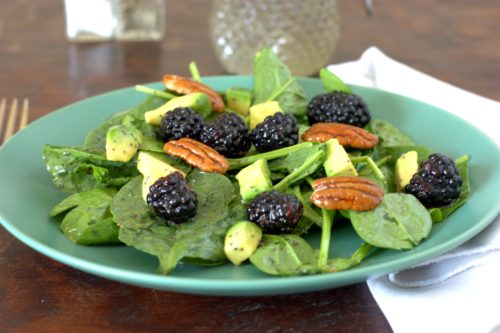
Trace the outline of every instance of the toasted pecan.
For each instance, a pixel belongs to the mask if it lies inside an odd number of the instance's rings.
[[[361,149],[366,149],[373,148],[378,142],[378,138],[377,136],[362,128],[346,124],[338,123],[315,123],[308,130],[304,132],[301,138],[303,141],[316,142],[325,142],[333,138],[338,139],[339,143],[343,146]]]
[[[168,89],[176,92],[182,94],[188,94],[197,92],[201,92],[206,94],[209,98],[211,102],[211,107],[213,111],[220,112],[224,112],[225,106],[223,100],[219,94],[211,88],[209,86],[205,85],[200,82],[192,80],[188,78],[176,75],[164,75],[163,80],[164,86]]]
[[[316,180],[311,184],[314,190],[311,195],[311,199],[314,204],[321,208],[333,210],[349,210],[364,211],[376,208],[381,202],[385,192],[375,183],[367,179],[359,177],[341,176],[334,176],[332,177],[327,177]]]
[[[220,154],[212,148],[198,141],[188,138],[181,138],[178,140],[172,140],[165,143],[163,150],[170,155],[181,158],[187,163],[205,172],[211,172],[224,173],[229,169],[229,164],[225,157]]]

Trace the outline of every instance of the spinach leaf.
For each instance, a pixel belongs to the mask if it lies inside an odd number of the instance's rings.
[[[383,147],[400,146],[407,146],[415,144],[411,138],[404,132],[392,124],[390,122],[378,119],[373,119],[370,123],[370,130],[379,137],[379,146]]]
[[[413,150],[417,152],[418,158],[418,164],[429,157],[428,156],[434,151],[429,148],[425,146],[419,145],[412,145],[404,146],[377,147],[374,150],[373,155],[375,159],[384,158],[382,157],[390,156],[390,160],[388,161],[386,165],[394,168],[396,162],[399,157],[403,154],[409,151]]]
[[[111,205],[111,211],[114,219],[120,227],[119,232],[119,239],[127,245],[142,251],[158,257],[159,261],[159,271],[164,274],[167,274],[166,266],[170,249],[175,241],[175,229],[167,225],[165,220],[157,216],[144,202],[142,196],[142,176],[137,176],[121,188],[119,192],[114,196]]]
[[[139,250],[157,257],[159,261],[159,265],[158,272],[161,274],[166,274],[170,271],[167,267],[169,252],[174,241],[175,229],[164,224],[155,224],[145,228],[136,229],[124,227],[121,227],[119,231],[119,239],[124,243]]]
[[[106,135],[109,128],[122,123],[125,117],[131,117],[134,121],[135,127],[141,131],[144,136],[154,137],[155,135],[153,126],[146,123],[144,119],[144,112],[155,109],[165,103],[165,99],[150,95],[145,101],[134,107],[126,111],[123,111],[112,116],[95,129],[89,132],[85,140],[83,148],[87,151],[96,154],[105,155]]]
[[[432,227],[432,220],[427,210],[413,195],[402,193],[389,193],[384,196],[382,203],[375,210],[361,212],[351,211],[350,214],[352,224],[357,234],[366,242],[374,246],[398,250],[405,249],[409,249],[421,242],[421,240],[427,237]]]
[[[260,245],[250,258],[250,262],[260,270],[268,274],[289,276],[294,275],[310,274],[316,272],[317,256],[317,250],[313,249],[303,238],[295,235],[274,235],[264,234]]]
[[[396,179],[395,174],[391,168],[386,165],[383,165],[378,168],[382,173],[385,178],[381,179],[373,172],[367,173],[359,173],[359,176],[366,178],[373,181],[383,189],[385,193],[392,192],[396,192]],[[365,168],[363,171],[367,170]]]
[[[276,54],[269,48],[265,48],[256,54],[254,60],[254,103],[256,104],[271,100],[276,100],[284,111],[288,112],[300,118],[305,115],[308,102],[303,89],[300,84],[296,81],[287,67],[281,62]]]
[[[184,258],[191,263],[220,263],[226,260],[223,249],[225,233],[235,222],[244,218],[246,214],[245,208],[241,202],[234,186],[228,178],[220,174],[214,173],[205,173],[195,170],[188,175],[187,181],[197,194],[197,213],[195,217],[177,227],[169,226],[164,219],[157,217],[154,213],[143,201],[141,192],[142,176],[138,176],[121,188],[113,200],[111,210],[116,221],[120,226],[120,240],[129,245],[158,257],[160,263],[159,270],[161,274],[166,274],[176,267],[177,263]]]
[[[156,224],[165,224],[165,220],[157,216],[152,210],[144,201],[142,195],[142,186],[143,176],[137,176],[123,186],[113,198],[111,205],[111,210],[116,222],[121,228],[136,229],[148,228],[149,227]]]
[[[116,194],[116,189],[104,188],[100,189],[94,189],[74,194],[66,198],[52,208],[49,215],[53,217],[69,210],[60,224],[60,228],[67,238],[78,244],[85,245],[115,243],[119,242],[118,237],[118,227],[114,221],[110,212],[109,208],[112,198]]]
[[[462,179],[462,183],[461,190],[459,198],[450,205],[445,207],[435,208],[429,209],[434,222],[439,222],[445,219],[461,206],[469,199],[471,190],[470,185],[468,174],[468,156],[464,155],[456,160],[456,165],[459,173]]]
[[[324,89],[327,93],[335,91],[340,91],[348,93],[352,93],[351,89],[338,77],[327,69],[328,68],[324,68],[320,70],[320,79],[323,85]]]
[[[145,151],[152,152],[164,153],[163,149],[164,143],[163,141],[159,140],[155,137],[151,136],[143,136],[142,142],[141,143],[139,147],[139,150]]]
[[[174,268],[181,259],[186,258],[191,258],[201,259],[205,261],[218,262],[225,261],[226,257],[223,250],[224,244],[224,238],[227,231],[235,222],[242,219],[245,215],[244,209],[239,198],[233,201],[236,196],[235,188],[229,179],[221,174],[213,173],[203,173],[196,170],[187,177],[188,183],[197,194],[197,198],[198,202],[196,215],[190,221],[179,226],[175,236],[175,242],[170,252],[166,269],[169,271]]]
[[[63,191],[68,192],[79,192],[94,188],[101,188],[111,186],[119,187],[127,183],[130,179],[138,174],[134,160],[126,163],[120,162],[109,161],[103,156],[86,152],[78,148],[68,148],[49,145],[44,145],[43,157],[47,170],[52,177],[54,184]]]

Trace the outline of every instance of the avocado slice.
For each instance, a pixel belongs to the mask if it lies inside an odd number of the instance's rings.
[[[283,112],[279,105],[278,101],[269,101],[251,106],[249,110],[250,118],[250,122],[249,127],[251,131],[260,123],[264,121],[266,117],[274,114],[277,112]]]
[[[106,143],[105,147],[106,151],[106,158],[111,161],[128,162],[134,157],[142,141],[142,133],[132,125],[128,124],[118,124],[120,125],[115,125],[109,128],[106,135]]]
[[[235,177],[239,183],[241,197],[246,201],[255,198],[258,194],[272,189],[272,185],[270,172],[267,163],[266,159],[260,159],[252,164],[240,170]]]
[[[143,198],[145,202],[151,185],[158,179],[165,176],[177,171],[185,175],[183,172],[172,166],[162,159],[162,154],[145,152],[141,151],[138,155],[137,162],[137,168],[143,176],[142,193]]]
[[[324,163],[325,173],[326,171],[327,176],[356,176],[358,175],[356,170],[348,155],[343,147],[336,138],[328,140],[325,144],[326,152],[326,159]]]
[[[160,125],[162,119],[166,112],[172,111],[174,109],[178,107],[189,107],[195,111],[203,117],[205,117],[209,115],[211,111],[211,106],[209,97],[206,94],[199,92],[189,94],[173,98],[167,102],[163,105],[156,109],[145,112],[144,115],[146,123],[153,125]]]
[[[232,87],[227,90],[225,94],[228,108],[236,112],[245,118],[248,114],[251,104],[252,100],[252,92],[248,89],[237,87]]]
[[[415,151],[408,151],[400,156],[396,162],[395,169],[397,191],[403,191],[405,187],[409,184],[413,176],[418,170],[418,153]]]
[[[257,248],[262,238],[262,229],[255,223],[247,221],[239,221],[228,230],[225,237],[224,247],[224,251],[228,259],[235,265],[239,265],[253,254]]]

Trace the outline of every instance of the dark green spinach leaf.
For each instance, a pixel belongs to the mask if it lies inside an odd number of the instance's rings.
[[[159,272],[163,274],[167,273],[167,265],[169,252],[175,241],[175,235],[176,229],[167,225],[165,220],[155,215],[151,208],[144,203],[142,196],[142,176],[137,176],[121,188],[120,190],[114,197],[111,204],[111,211],[114,219],[120,227],[119,232],[119,239],[127,245],[150,254],[158,257],[159,261]]]
[[[268,274],[275,275],[282,275],[287,276],[308,274],[317,271],[317,250],[313,249],[303,238],[295,235],[271,235],[265,234],[260,245],[250,258],[250,262],[260,270]]]
[[[379,146],[381,147],[404,146],[415,145],[415,144],[408,134],[407,134],[400,129],[395,126],[390,122],[378,119],[373,119],[370,123],[370,130],[379,137]]]
[[[213,173],[205,173],[195,170],[187,178],[188,183],[197,194],[198,203],[196,216],[186,223],[179,226],[175,236],[175,242],[170,252],[167,265],[167,270],[174,269],[178,262],[184,258],[193,258],[200,259],[211,262],[218,262],[225,261],[226,257],[223,250],[224,244],[224,238],[227,231],[233,224],[244,217],[244,211],[243,206],[238,199],[233,201],[236,196],[235,188],[229,179],[221,174]]]
[[[430,233],[432,226],[432,220],[427,210],[413,195],[402,193],[389,193],[384,196],[382,203],[375,210],[361,212],[351,211],[350,216],[352,224],[357,234],[366,242],[377,247],[393,249],[399,250],[404,249],[410,249],[421,242]]]
[[[347,93],[352,93],[351,89],[337,76],[331,72],[326,68],[324,68],[320,70],[320,79],[323,85],[324,89],[327,93],[335,91],[341,91]]]
[[[108,161],[104,156],[89,153],[78,148],[68,148],[48,145],[44,145],[43,157],[47,170],[52,177],[54,184],[60,189],[65,192],[78,192],[88,190],[94,188],[100,188],[112,186],[119,187],[127,183],[130,179],[138,174],[136,167],[135,159],[126,163],[120,162]]]
[[[120,226],[120,239],[128,245],[157,256],[160,262],[159,272],[166,274],[176,267],[179,261],[185,258],[192,263],[214,264],[224,262],[226,258],[223,250],[225,233],[238,220],[244,219],[246,212],[233,184],[228,178],[223,175],[215,173],[205,173],[195,170],[187,176],[188,184],[196,191],[198,203],[196,216],[187,222],[175,227],[167,225],[167,221],[155,215],[151,209],[144,203],[141,192],[142,176],[135,178],[121,189],[113,200],[111,210],[115,219]]]
[[[417,152],[418,158],[418,164],[429,157],[428,156],[434,151],[429,148],[425,146],[419,145],[412,145],[408,146],[401,146],[379,147],[375,147],[373,154],[374,158],[377,159],[389,156],[391,158],[387,161],[386,165],[392,168],[394,168],[397,160],[401,155],[409,151],[413,150]]]
[[[254,104],[261,103],[270,100],[276,100],[284,111],[288,112],[300,118],[305,115],[308,102],[302,87],[295,79],[287,67],[281,62],[276,54],[270,48],[266,48],[256,54],[254,60]]]
[[[115,243],[119,242],[118,237],[118,227],[114,221],[109,209],[112,198],[116,194],[116,189],[106,188],[93,189],[71,195],[63,200],[51,209],[50,216],[56,216],[68,210],[61,223],[60,228],[67,238],[78,244],[87,245]]]

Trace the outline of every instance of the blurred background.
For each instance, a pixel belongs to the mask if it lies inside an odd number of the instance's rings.
[[[188,74],[188,63],[193,60],[197,63],[202,75],[217,75],[228,73],[220,62],[210,36],[209,22],[213,0],[164,0],[164,34],[158,42],[126,42],[108,41],[96,43],[77,43],[68,41],[66,34],[65,9],[63,0],[30,1],[26,0],[0,0],[0,89],[6,97],[19,95],[18,87],[13,90],[12,80],[23,80],[23,94],[29,96],[37,107],[35,117],[77,100],[109,90],[157,80],[165,73]],[[335,63],[356,59],[368,47],[374,45],[390,56],[411,66],[451,83],[500,101],[500,94],[497,84],[500,80],[500,7],[496,0],[412,1],[395,1],[385,0],[375,1],[373,16],[367,16],[363,1],[338,0],[339,32],[335,50],[326,62]],[[334,43],[337,37],[333,30],[331,40],[325,43]],[[322,31],[320,35],[327,39],[329,34]],[[57,96],[57,102],[51,102],[51,96]],[[323,5],[329,1],[320,1]]]

